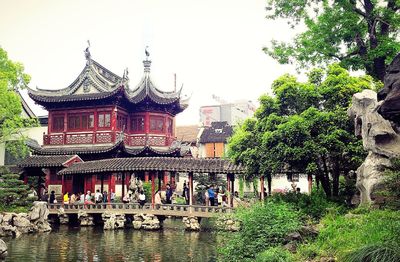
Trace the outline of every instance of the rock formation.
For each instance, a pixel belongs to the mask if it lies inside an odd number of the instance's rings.
[[[240,230],[240,222],[236,220],[231,216],[221,216],[219,217],[218,217],[215,224],[219,230],[235,232]]]
[[[189,216],[191,217],[183,217],[182,222],[184,223],[185,227],[186,230],[191,231],[200,231],[200,224],[198,218],[193,216]]]
[[[62,207],[57,210],[57,214],[59,219],[59,223],[62,224],[68,224],[69,222],[69,217],[65,212],[64,207],[63,209]]]
[[[104,222],[104,229],[107,230],[117,229],[124,228],[125,222],[125,215],[120,213],[110,212],[106,212],[102,214],[102,218]]]
[[[91,226],[95,225],[93,219],[94,221],[94,218],[86,212],[81,210],[79,210],[78,213],[78,220],[80,221],[80,225],[83,226]]]
[[[156,230],[161,228],[161,225],[159,220],[157,217],[157,216],[149,214],[136,214],[138,215],[134,215],[132,224],[134,229],[135,229]]]
[[[35,201],[29,213],[6,213],[0,214],[0,236],[14,236],[19,237],[22,233],[41,232],[52,231],[47,219],[49,213],[46,202]]]
[[[357,170],[357,181],[356,185],[360,192],[360,204],[371,203],[371,195],[376,187],[382,180],[384,169],[391,166],[390,159],[400,156],[400,136],[398,133],[398,127],[396,123],[388,120],[396,120],[400,115],[400,56],[399,54],[388,68],[388,72],[385,78],[385,84],[384,88],[379,94],[379,98],[385,100],[378,102],[376,93],[371,90],[365,90],[352,96],[352,105],[349,109],[348,113],[354,119],[355,127],[355,134],[362,137],[364,150],[368,151],[368,155],[364,162]],[[381,113],[389,119],[386,119],[380,114]]]

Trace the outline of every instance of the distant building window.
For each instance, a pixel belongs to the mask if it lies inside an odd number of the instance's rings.
[[[164,132],[164,119],[163,117],[153,116],[151,117],[150,118],[150,131],[163,132]]]
[[[144,126],[145,120],[143,116],[136,116],[131,118],[131,131],[134,132],[144,132],[145,130]]]
[[[222,133],[223,129],[215,129],[215,133],[220,134]]]
[[[120,130],[126,130],[127,128],[127,117],[124,115],[119,114],[117,117],[117,128]]]
[[[52,131],[55,132],[60,132],[64,130],[64,116],[53,116],[52,121]]]
[[[299,182],[299,174],[287,174],[287,178],[288,182]]]
[[[100,128],[106,127],[110,127],[111,125],[111,117],[110,113],[99,113],[98,116],[98,127],[102,127]]]
[[[90,129],[94,127],[94,115],[92,114],[83,114],[81,115],[69,115],[68,118],[68,130],[86,130]]]

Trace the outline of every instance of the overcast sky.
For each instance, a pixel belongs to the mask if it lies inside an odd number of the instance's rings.
[[[73,82],[85,65],[84,49],[90,39],[92,58],[118,75],[122,76],[124,68],[129,67],[130,87],[136,86],[143,73],[144,48],[148,44],[152,62],[151,75],[159,89],[168,91],[174,89],[174,73],[177,74],[178,87],[184,84],[184,93],[192,96],[189,108],[177,117],[177,125],[199,124],[199,106],[217,104],[212,98],[213,93],[227,101],[242,99],[256,101],[261,94],[269,92],[272,81],[286,72],[295,74],[294,66],[281,66],[261,50],[271,39],[286,40],[290,39],[294,33],[284,21],[272,21],[265,18],[265,0],[111,0],[107,1],[93,0],[80,1],[76,0],[61,1],[53,0],[0,0],[0,46],[8,52],[10,59],[21,62],[25,65],[25,71],[32,76],[30,88],[61,89]],[[42,115],[46,113],[34,107],[35,113]]]

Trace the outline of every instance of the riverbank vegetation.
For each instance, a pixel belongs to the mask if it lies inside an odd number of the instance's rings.
[[[220,261],[343,261],[348,262],[399,261],[400,225],[399,199],[400,165],[398,161],[394,161],[392,168],[386,172],[386,178],[381,185],[377,196],[387,200],[377,202],[373,207],[355,207],[353,200],[356,192],[354,171],[360,166],[366,155],[361,140],[354,135],[354,124],[347,115],[352,95],[365,89],[379,90],[383,84],[368,76],[351,76],[349,72],[338,64],[334,64],[325,69],[315,69],[309,72],[307,82],[300,82],[293,76],[285,75],[277,79],[272,86],[273,96],[263,94],[260,98],[261,107],[257,110],[254,118],[246,120],[235,132],[229,143],[228,156],[237,163],[241,163],[247,166],[249,172],[243,177],[247,180],[257,180],[260,175],[267,177],[268,183],[274,175],[293,171],[313,176],[313,192],[309,195],[291,192],[285,194],[275,193],[264,202],[239,211],[234,218],[241,222],[241,230],[236,233],[218,233],[227,237],[219,243]]]

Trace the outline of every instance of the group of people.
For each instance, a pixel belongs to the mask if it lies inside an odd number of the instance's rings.
[[[99,189],[96,192],[93,197],[91,191],[87,191],[87,193],[80,192],[76,194],[67,192],[63,195],[63,203],[66,204],[92,204],[107,203],[110,199],[111,203],[115,201],[115,193],[111,190],[110,194],[106,191],[105,190],[102,194]],[[52,191],[49,198],[49,202],[53,204],[53,203],[57,203],[57,202],[54,191]]]
[[[217,187],[214,190],[214,185],[209,185],[211,186],[207,186],[205,191],[204,193],[205,205],[208,206],[217,206],[221,205],[222,207],[226,207],[228,206],[227,201],[227,196],[224,190]]]

